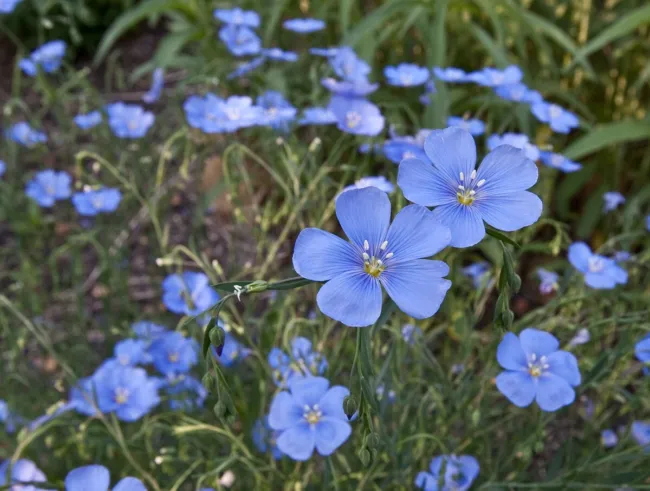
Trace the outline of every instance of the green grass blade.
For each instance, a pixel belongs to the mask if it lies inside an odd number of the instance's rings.
[[[620,144],[626,142],[646,139],[650,139],[650,123],[638,121],[622,121],[598,126],[592,131],[579,139],[569,146],[563,153],[569,158],[575,160],[596,152],[611,145]]]

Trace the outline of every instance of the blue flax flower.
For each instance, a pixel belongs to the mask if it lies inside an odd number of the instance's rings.
[[[378,400],[381,401],[384,397],[385,394],[387,397],[387,401],[391,403],[395,401],[396,397],[396,395],[395,391],[391,389],[386,392],[385,384],[381,384],[377,386],[376,391],[376,395]]]
[[[92,377],[93,386],[97,399],[97,404],[100,410],[104,413],[114,412],[119,420],[130,422],[136,421],[146,414],[160,402],[157,390],[157,384],[153,378],[149,378],[145,370],[141,368],[129,367],[109,363],[101,366]]]
[[[313,350],[311,341],[303,337],[295,337],[291,343],[291,356],[289,356],[279,348],[274,348],[269,352],[268,359],[269,366],[273,369],[272,374],[275,383],[280,387],[286,388],[289,381],[298,378],[303,378],[323,374],[327,368],[328,362],[322,353]]]
[[[576,242],[569,247],[568,254],[568,258],[570,262],[578,271],[584,275],[585,284],[596,289],[612,289],[618,284],[627,284],[628,273],[622,268],[612,259],[593,253],[587,244],[583,242]]]
[[[646,365],[650,368],[650,334],[648,334],[635,344],[635,355],[638,360],[642,363]]]
[[[384,68],[384,74],[389,84],[394,86],[409,87],[417,86],[425,84],[429,78],[430,74],[428,69],[415,64],[407,63],[402,63],[396,66],[388,66]]]
[[[328,109],[336,116],[338,129],[346,133],[369,136],[376,136],[383,130],[385,121],[378,107],[364,99],[352,98],[341,96],[335,96],[331,99]]]
[[[297,18],[295,19],[290,19],[283,22],[283,27],[288,30],[299,33],[310,33],[322,30],[324,29],[326,25],[325,22],[319,19],[307,18]]]
[[[20,459],[13,463],[9,482],[7,482],[7,471],[11,462],[9,459],[0,464],[0,486],[5,486],[12,483],[29,482],[46,482],[47,479],[44,473],[37,467],[35,463],[30,460],[24,459]],[[8,491],[47,491],[44,489],[29,485],[27,486],[17,484],[10,487]]]
[[[198,362],[198,345],[194,339],[185,337],[179,332],[173,331],[164,334],[155,339],[150,345],[149,350],[154,367],[161,373],[166,376],[174,376],[179,374],[186,373]]]
[[[540,281],[539,289],[540,293],[545,294],[549,294],[558,289],[558,279],[559,277],[557,273],[552,272],[540,267],[537,270],[537,274]]]
[[[244,75],[253,71],[264,63],[267,59],[263,56],[260,56],[247,62],[240,64],[237,68],[227,75],[227,79],[229,80],[240,77]]]
[[[145,364],[150,362],[150,357],[146,350],[147,346],[146,341],[139,339],[126,339],[116,343],[114,350],[114,357],[122,366],[132,366],[140,364]]]
[[[403,338],[406,343],[410,345],[414,345],[416,341],[423,337],[423,333],[421,329],[411,324],[405,324],[402,328],[401,333]]]
[[[144,137],[148,130],[153,124],[155,119],[154,114],[146,110],[142,107],[138,105],[126,104],[119,102],[105,106],[108,116],[108,122],[111,129],[116,136],[120,138],[137,139]]]
[[[68,473],[64,481],[65,487],[65,491],[108,491],[110,484],[110,474],[108,469],[101,465],[88,465],[74,469]],[[134,477],[125,477],[118,482],[112,489],[112,491],[146,491],[146,488],[140,480]]]
[[[538,147],[531,143],[528,136],[524,134],[510,133],[505,133],[502,135],[491,135],[487,140],[488,149],[493,150],[502,145],[508,145],[523,150],[527,158],[533,161],[537,161],[540,157],[540,151]]]
[[[497,352],[497,361],[506,370],[497,376],[496,383],[498,390],[518,407],[527,407],[535,400],[543,411],[554,411],[573,402],[575,398],[575,387],[581,383],[581,376],[575,356],[568,352],[559,350],[559,341],[552,334],[532,328],[522,330],[518,337],[512,333],[507,333],[499,345]]]
[[[261,41],[254,31],[247,27],[230,24],[221,28],[219,32],[219,37],[233,55],[238,56],[254,55],[260,53],[261,49]]]
[[[48,141],[47,135],[34,129],[26,122],[19,122],[9,128],[6,133],[8,138],[26,147],[31,148],[40,143],[44,143]]]
[[[271,48],[267,49],[262,49],[262,56],[275,61],[294,62],[298,61],[298,55],[294,52],[288,51],[284,51],[279,48]]]
[[[347,388],[340,386],[329,387],[329,381],[321,376],[290,380],[289,391],[279,392],[272,401],[269,414],[269,424],[272,429],[282,432],[277,439],[277,445],[280,450],[294,460],[305,461],[311,457],[315,449],[321,455],[326,456],[330,455],[347,440],[351,433],[351,427],[343,409],[343,399],[350,394]]]
[[[495,69],[497,68],[487,67],[481,70],[468,74],[467,79],[480,85],[484,86],[493,87],[510,84],[519,83],[523,77],[523,73],[520,68],[514,65],[510,65],[503,70]]]
[[[639,445],[643,447],[646,452],[650,452],[650,422],[642,421],[634,421],[631,426],[631,431],[632,435]]]
[[[342,96],[353,97],[364,97],[377,90],[380,85],[371,83],[366,80],[348,81],[339,81],[333,78],[329,77],[321,80],[321,84],[333,94]]]
[[[337,116],[329,108],[317,107],[303,109],[303,115],[299,122],[300,125],[327,125],[337,123]]]
[[[159,100],[162,90],[164,86],[164,70],[161,68],[157,68],[153,71],[152,78],[152,84],[150,89],[142,98],[144,102],[150,104],[155,102]]]
[[[569,173],[577,171],[581,169],[582,165],[569,159],[561,154],[545,151],[541,151],[540,154],[541,161],[546,165],[550,167],[554,168],[566,173]]]
[[[478,136],[482,135],[485,131],[485,123],[478,119],[467,119],[460,117],[449,117],[447,121],[447,127],[459,127],[464,129],[474,136]]]
[[[575,114],[555,104],[544,102],[539,102],[531,105],[531,111],[539,121],[549,124],[552,130],[558,133],[569,133],[569,131],[579,125],[579,120]]]
[[[358,57],[352,48],[345,46],[336,50],[329,60],[330,64],[337,75],[347,81],[366,81],[367,77],[371,70],[369,65],[363,60]]]
[[[79,379],[76,385],[72,387],[69,392],[69,400],[68,405],[73,409],[79,413],[88,416],[94,416],[97,412],[97,403],[95,399],[94,376]]]
[[[169,407],[175,411],[189,411],[202,408],[207,395],[207,391],[200,380],[186,374],[168,378],[162,387],[169,396]]]
[[[70,183],[71,185],[71,176],[67,173],[63,171],[58,172],[49,169],[37,173],[33,179],[29,181],[26,187],[26,195],[38,203],[41,207],[52,207],[57,200],[63,200],[69,198],[71,194]]]
[[[392,162],[399,165],[404,159],[426,159],[426,155],[423,148],[423,142],[413,137],[407,136],[403,136],[384,141],[382,149],[383,154]]]
[[[100,188],[98,189],[75,193],[72,197],[72,201],[78,213],[83,216],[95,216],[100,213],[113,213],[117,208],[121,200],[121,192],[115,188]]]
[[[486,287],[489,281],[490,275],[490,264],[484,261],[479,261],[462,268],[462,273],[466,276],[471,279],[473,284],[476,289],[478,289]]]
[[[388,180],[382,176],[367,176],[369,177],[364,177],[356,181],[354,184],[344,187],[341,192],[349,191],[355,189],[363,189],[369,187],[374,187],[383,191],[387,193],[392,193],[394,190],[394,185]]]
[[[238,7],[230,9],[216,9],[213,13],[215,19],[217,19],[226,24],[237,26],[246,26],[256,28],[260,26],[260,18],[258,13],[254,11],[246,11]]]
[[[478,461],[472,456],[465,455],[457,456],[452,454],[435,457],[430,463],[429,472],[419,472],[415,479],[415,484],[417,488],[426,491],[465,491],[469,489],[481,470]],[[442,487],[438,487],[440,482],[442,482]]]
[[[520,150],[506,144],[496,148],[486,156],[477,171],[476,166],[476,148],[472,135],[460,128],[448,128],[444,130],[433,130],[424,142],[424,149],[429,161],[408,158],[399,165],[398,183],[407,199],[423,206],[435,206],[434,218],[451,229],[452,235],[451,245],[455,247],[466,247],[474,245],[481,241],[485,235],[484,221],[495,228],[505,231],[514,231],[535,223],[540,217],[542,210],[542,202],[536,195],[526,190],[536,183],[538,176],[537,166]]]
[[[74,117],[74,121],[77,126],[81,129],[85,130],[90,129],[100,124],[103,118],[101,112],[96,110],[85,114],[81,114],[81,113]]]
[[[8,14],[12,12],[15,8],[22,0],[0,0],[0,14]]]
[[[211,94],[207,94],[205,98],[197,96],[191,96],[186,100],[184,107],[189,125],[198,128],[207,133],[227,133],[234,132],[241,128],[254,126],[263,122],[263,110],[255,105],[250,97],[231,96],[226,101]]]
[[[263,416],[265,417],[256,420],[252,430],[252,439],[255,446],[260,452],[265,453],[270,450],[273,457],[276,461],[284,455],[277,445],[277,439],[280,434],[280,432],[273,430],[269,425],[268,420],[268,416]]]
[[[606,429],[601,432],[601,441],[602,445],[606,448],[611,448],[617,445],[618,441],[618,437],[615,431],[611,429]]]
[[[231,333],[227,332],[225,334],[224,344],[220,356],[217,351],[216,348],[212,347],[213,356],[224,366],[228,367],[232,366],[248,357],[252,352],[252,350],[248,348],[237,340]]]
[[[500,98],[511,101],[532,104],[543,102],[543,99],[540,93],[534,90],[529,89],[525,84],[521,83],[512,83],[514,84],[499,85],[494,88],[494,91]]]
[[[204,273],[192,272],[184,272],[182,275],[178,274],[173,274],[166,277],[162,284],[163,292],[163,302],[170,311],[179,314],[190,315],[192,316],[197,315],[217,303],[220,298],[218,294],[209,284],[209,278]]]
[[[330,58],[335,56],[341,48],[337,47],[321,48],[315,47],[309,49],[310,53],[316,56]]]
[[[32,52],[29,58],[20,59],[19,65],[25,74],[32,77],[36,76],[39,68],[47,73],[52,73],[57,71],[60,66],[66,50],[66,42],[59,40],[55,40],[46,43]]]
[[[132,324],[131,328],[136,336],[144,341],[149,342],[168,331],[166,327],[162,325],[149,321],[140,321]]]
[[[318,293],[317,302],[321,311],[330,317],[349,326],[360,327],[371,325],[379,318],[382,305],[382,285],[401,310],[413,317],[421,319],[435,315],[452,282],[442,278],[450,272],[445,262],[421,259],[434,255],[448,245],[451,237],[449,229],[438,222],[433,213],[421,206],[411,205],[402,209],[390,225],[391,206],[387,194],[373,187],[342,193],[336,201],[336,212],[339,223],[351,242],[347,242],[328,232],[313,228],[303,229],[296,242],[293,258],[293,266],[299,275],[311,280],[326,282]]]
[[[614,210],[626,202],[625,198],[621,193],[614,191],[610,192],[603,193],[603,198],[604,202],[603,211],[606,213]]]
[[[647,215],[645,221],[645,226],[647,231],[650,231],[650,215]]]
[[[5,174],[6,170],[6,165],[4,161],[0,160],[0,177],[1,177]]]
[[[468,82],[467,75],[465,71],[459,68],[451,67],[446,68],[434,67],[433,72],[434,76],[439,80],[446,82],[459,83]]]
[[[258,97],[256,101],[257,106],[262,108],[264,124],[267,124],[274,128],[282,130],[287,130],[290,122],[294,120],[298,110],[288,102],[280,92],[269,90]]]
[[[434,80],[428,80],[425,85],[425,90],[423,94],[419,98],[420,103],[424,105],[429,105],[432,101],[432,95],[436,93],[437,91]]]

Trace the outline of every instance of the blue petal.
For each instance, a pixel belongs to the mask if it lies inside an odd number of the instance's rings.
[[[462,472],[465,482],[470,483],[477,477],[480,471],[480,466],[476,458],[472,456],[467,455],[463,455],[458,458],[462,468]]]
[[[425,491],[438,491],[437,477],[425,472],[419,472],[415,478],[414,483],[416,487]]]
[[[575,386],[579,385],[581,382],[581,375],[578,366],[577,358],[571,353],[564,351],[558,351],[547,356],[547,362],[549,366],[548,371],[553,374],[565,379],[570,385]]]
[[[592,256],[592,252],[588,245],[583,242],[578,242],[570,245],[568,251],[568,258],[571,264],[578,270],[584,273],[589,270],[588,261],[591,256]]]
[[[353,245],[330,233],[316,228],[308,228],[301,231],[294,246],[293,263],[294,268],[299,275],[305,278],[316,281],[326,281],[337,275],[357,268],[362,265],[362,260],[359,252]]]
[[[496,377],[496,385],[499,391],[514,404],[519,407],[526,407],[530,405],[535,398],[536,390],[536,386],[531,375],[526,372],[512,371],[504,371]]]
[[[635,345],[635,354],[637,358],[643,363],[650,361],[650,334],[640,341]]]
[[[519,339],[514,333],[506,333],[497,350],[497,360],[502,367],[508,370],[527,370],[527,360],[526,355],[523,350]]]
[[[110,483],[110,473],[106,467],[99,465],[89,465],[74,469],[68,473],[65,479],[65,487],[66,491],[108,491]]]
[[[384,241],[390,221],[391,209],[390,201],[386,193],[374,187],[348,191],[340,195],[336,201],[336,213],[338,220],[349,239],[359,247],[363,247],[364,241],[368,241],[372,247],[378,247]]]
[[[447,458],[443,456],[439,456],[432,459],[429,465],[429,470],[432,475],[435,476],[436,482],[442,467],[443,461]]]
[[[386,250],[391,252],[395,255],[390,259],[391,264],[400,262],[429,257],[439,252],[451,242],[451,231],[445,226],[440,224],[432,212],[422,206],[416,205],[409,205],[402,209],[395,217],[389,229],[387,237],[388,246]]]
[[[284,431],[278,438],[276,442],[278,448],[292,459],[300,461],[306,461],[312,456],[315,446],[315,431],[311,427],[309,423],[305,421]]]
[[[284,391],[277,394],[274,398],[270,407],[268,420],[270,428],[277,430],[283,430],[294,426],[304,419],[303,414],[304,408],[298,404],[288,392]]]
[[[323,417],[315,426],[316,448],[319,454],[326,456],[330,455],[342,444],[348,439],[351,433],[351,427],[346,418],[345,420],[340,419]]]
[[[586,285],[596,289],[611,289],[615,287],[617,283],[614,278],[602,271],[603,272],[587,272],[584,277]]]
[[[445,297],[447,291],[451,286],[451,281],[441,278],[449,273],[449,268],[444,262],[431,260],[419,259],[403,263],[399,263],[386,269],[379,277],[389,295],[402,311],[417,319],[428,318],[436,313]]]
[[[461,128],[456,127],[453,127],[442,130],[434,130],[425,138],[424,147],[425,152],[434,165],[444,176],[446,181],[450,183],[455,190],[460,181],[459,177],[461,172],[466,176],[470,176],[476,165],[476,148],[474,140],[470,133]]]
[[[355,327],[364,327],[372,324],[378,319],[381,312],[382,302],[381,288],[377,280],[361,270],[357,272],[345,273],[334,278],[325,284],[317,294],[317,303],[321,311],[326,315],[348,326]],[[349,194],[351,191],[343,194]]]
[[[480,213],[477,207],[473,206],[466,206],[457,202],[454,204],[439,206],[433,210],[434,215],[442,224],[447,226],[451,230],[452,238],[450,245],[453,247],[462,248],[472,246],[480,242],[485,235],[485,227]]]
[[[555,336],[547,332],[531,328],[527,328],[522,331],[519,336],[523,350],[528,356],[534,353],[538,358],[542,356],[547,356],[557,351],[559,347],[559,342]]]
[[[311,341],[306,338],[300,336],[293,339],[291,343],[291,348],[292,356],[297,359],[302,358],[306,358],[311,354],[312,350],[312,345]]]
[[[456,203],[457,184],[447,179],[442,173],[438,171],[429,163],[419,159],[410,158],[402,161],[399,166],[398,173],[398,185],[402,190],[406,198],[415,203],[425,206],[435,206],[452,203]]]
[[[147,490],[143,483],[138,479],[134,477],[125,477],[116,484],[112,491],[147,491]]]
[[[508,194],[525,190],[533,186],[538,181],[538,169],[534,162],[526,157],[523,150],[506,144],[499,146],[490,152],[483,160],[477,172],[477,182],[485,178],[485,183],[477,192],[477,196],[484,194],[490,197],[497,195]]]
[[[304,378],[295,378],[289,381],[288,385],[293,397],[295,404],[302,408],[306,405],[311,407],[318,403],[326,393],[329,386],[329,381],[322,377],[308,377]]]
[[[566,380],[556,375],[547,372],[538,378],[538,386],[536,400],[539,406],[542,410],[551,412],[555,411],[564,406],[571,404],[575,399],[575,391]]]
[[[334,386],[329,389],[321,398],[318,404],[322,412],[324,417],[335,418],[347,420],[347,416],[344,411],[343,406],[343,402],[346,396],[350,395],[350,391],[345,387],[341,386]]]
[[[478,209],[483,219],[492,226],[500,230],[507,231],[514,231],[530,225],[536,222],[541,215],[543,206],[541,199],[536,195],[527,191],[522,191],[515,194],[497,196],[482,196],[475,201],[475,205]]]

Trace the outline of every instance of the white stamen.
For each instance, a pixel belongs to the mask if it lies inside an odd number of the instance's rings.
[[[395,253],[391,252],[389,253],[384,257],[387,259],[389,259],[393,257],[395,255],[393,254]]]
[[[364,261],[369,261],[370,259],[370,257],[365,251],[362,256],[363,256]]]
[[[533,362],[536,361],[536,354],[534,353],[533,352],[530,356],[530,358]]]
[[[308,412],[312,409],[308,406],[310,405],[305,404],[304,407],[304,411]]]
[[[465,187],[462,185],[460,185],[457,187],[461,190],[465,190]]]
[[[469,192],[470,197],[471,196],[472,196],[476,194],[476,191],[472,190]]]
[[[378,258],[377,261],[376,261],[378,265],[378,266],[382,266],[383,264],[384,263],[380,260]]]
[[[470,180],[474,180],[476,178],[477,174],[476,170],[474,169],[471,174],[470,178],[472,179]]]
[[[364,240],[364,250],[369,250],[369,242],[366,240]]]
[[[462,172],[460,172],[460,180],[463,181],[464,181],[464,173]]]
[[[382,251],[385,250],[388,244],[388,241],[384,241],[381,245],[380,248]]]
[[[485,179],[481,179],[476,185],[478,187],[480,187],[486,183]]]

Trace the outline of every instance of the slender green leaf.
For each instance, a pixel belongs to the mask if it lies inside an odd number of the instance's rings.
[[[564,154],[567,158],[575,160],[598,151],[611,145],[619,144],[630,141],[643,140],[650,139],[650,123],[638,121],[623,121],[617,122],[609,123],[595,127],[592,131],[579,139],[565,149]]]
[[[219,291],[230,293],[233,293],[235,290],[235,286],[241,286],[242,288],[254,282],[251,280],[247,280],[245,281],[224,282],[217,284],[211,286]]]
[[[511,245],[518,249],[521,247],[516,241],[510,238],[510,237],[499,231],[490,227],[486,227],[487,234],[501,241]]]
[[[492,58],[497,66],[501,68],[505,67],[510,64],[506,51],[494,41],[486,31],[477,25],[472,23],[471,26],[470,31],[474,36],[483,46]]]
[[[277,282],[270,283],[267,289],[276,291],[283,290],[288,290],[298,288],[315,282],[313,280],[309,280],[305,278],[299,277],[295,278],[291,278]]]

